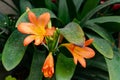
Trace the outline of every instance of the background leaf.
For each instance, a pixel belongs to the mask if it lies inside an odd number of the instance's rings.
[[[109,31],[113,32],[117,32],[120,31],[120,26],[119,28],[120,24],[120,16],[105,16],[103,17],[95,18],[87,21],[86,24],[96,23],[97,24]]]
[[[80,20],[90,11],[96,7],[100,1],[101,0],[94,0],[96,1],[90,0],[86,0],[82,10],[81,9],[81,13],[79,17]]]
[[[73,2],[76,8],[76,11],[77,13],[79,9],[83,1],[84,0],[73,0]]]
[[[40,51],[36,49],[35,49],[33,57],[31,66],[30,73],[27,80],[41,80],[43,76],[42,73],[42,68],[45,58],[45,53],[46,55],[45,51]]]
[[[93,45],[98,51],[99,52],[104,56],[108,58],[113,58],[113,51],[111,45],[105,40],[97,36],[88,34],[86,35],[90,38],[93,38],[94,40],[92,44],[93,44]]]
[[[16,30],[16,31],[13,32],[7,41],[3,50],[2,57],[2,61],[3,65],[7,71],[9,71],[16,67],[20,62],[22,59],[24,55],[26,49],[27,48],[23,46],[23,41],[25,37],[25,35],[23,35]]]
[[[86,23],[86,26],[85,27],[90,29],[94,31],[94,32],[98,34],[106,40],[109,41],[109,42],[114,44],[114,39],[112,37],[105,29],[98,25],[93,23]]]
[[[107,6],[111,5],[112,4],[120,2],[120,0],[109,0],[107,1],[106,1],[102,4],[96,7],[92,10],[83,18],[82,17],[81,24],[81,25],[85,25],[83,24],[87,22],[86,21],[90,19],[94,14],[95,16],[95,13],[104,8]]]
[[[58,18],[62,19],[60,20],[64,22],[62,23],[65,24],[70,21],[69,11],[68,10],[67,1],[65,0],[59,0],[58,15]]]
[[[74,73],[75,67],[75,63],[74,65],[73,59],[69,58],[68,58],[61,53],[58,55],[56,66],[56,80],[71,80],[72,77]],[[68,66],[68,64],[69,64],[69,65]]]
[[[64,28],[60,29],[60,32],[68,41],[77,45],[83,46],[84,42],[84,33],[82,29],[79,25],[80,24],[78,24],[74,22],[70,22],[72,23],[67,24]]]
[[[119,76],[120,70],[120,63],[119,65],[120,61],[120,52],[116,50],[114,52],[114,57],[111,59],[105,58],[108,68],[110,79],[108,80],[120,80],[120,74]]]
[[[29,0],[20,0],[20,5],[21,13],[25,12],[27,7],[31,8],[29,9],[33,8],[33,7]]]

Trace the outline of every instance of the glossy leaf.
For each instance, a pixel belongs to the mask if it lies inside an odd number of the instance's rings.
[[[105,58],[108,68],[110,79],[108,80],[120,80],[120,74],[119,76],[120,72],[120,63],[119,65],[120,61],[120,52],[118,51],[114,51],[115,54],[114,55],[113,59],[111,59]]]
[[[96,52],[95,57],[92,59],[87,60],[87,66],[90,67],[88,66],[93,67],[94,67],[102,70],[108,72],[107,65],[104,58],[101,54],[98,53],[100,52]],[[94,71],[94,70],[93,69],[93,71]]]
[[[25,35],[23,35],[16,30],[17,31],[14,31],[8,39],[5,45],[2,55],[2,61],[3,65],[7,71],[9,71],[16,67],[20,62],[22,59],[24,55],[26,49],[27,48],[23,46],[23,41],[25,37]]]
[[[61,53],[58,55],[56,66],[56,80],[71,80],[72,77],[74,73],[75,67],[75,63],[74,65],[73,59],[69,58],[68,58]]]
[[[66,0],[59,0],[58,15],[58,16],[61,20],[62,22],[63,20],[63,24],[65,24],[70,21],[70,18],[68,9]]]
[[[33,8],[33,7],[30,2],[29,0],[20,0],[20,5],[21,13],[25,12],[27,7],[31,8],[29,9]]]
[[[33,57],[32,64],[31,63],[30,73],[27,80],[41,80],[43,76],[42,73],[42,68],[45,58],[45,53],[46,55],[45,51],[40,51],[36,49],[35,50]]]
[[[87,0],[87,2],[86,0],[81,13],[79,19],[82,19],[86,14],[97,6],[100,1],[101,0],[94,0],[96,1],[91,0]]]
[[[116,22],[120,23],[120,16],[104,16],[106,17],[101,17],[93,19],[86,21],[89,23],[101,23],[112,22]]]
[[[120,31],[120,26],[119,28],[120,24],[120,16],[107,16],[105,17],[101,17],[93,19],[87,21],[86,23],[96,23],[100,25],[102,25],[100,26],[110,31],[117,31],[115,32]]]
[[[56,18],[56,17],[53,12],[48,9],[44,8],[39,8],[35,9],[32,9],[30,10],[36,14],[36,16],[41,16],[39,15],[45,12],[49,12],[51,17],[52,18]],[[16,28],[17,27],[19,23],[24,22],[28,22],[28,15],[26,11],[25,13],[21,15],[21,16],[18,20],[16,24]]]
[[[92,43],[95,48],[104,56],[108,58],[113,58],[113,51],[111,45],[105,40],[101,38],[94,35],[87,34],[87,35],[89,38],[93,38],[94,39],[93,43]]]
[[[74,21],[72,20],[76,17],[77,11],[76,13],[76,8],[73,2],[73,0],[65,0],[67,1],[67,5],[69,13],[70,18],[69,21]],[[71,10],[72,10],[72,11],[71,12]]]
[[[46,7],[51,10],[56,10],[57,9],[56,5],[51,1],[53,0],[45,0]]]
[[[81,5],[83,1],[84,0],[73,0],[73,2],[76,8],[76,12],[78,12]]]
[[[85,27],[90,29],[97,33],[98,34],[106,40],[114,44],[114,41],[112,37],[105,29],[98,25],[93,23],[86,23],[86,26]]]
[[[100,5],[95,8],[88,13],[81,21],[81,25],[85,25],[83,24],[86,23],[87,19],[88,20],[96,13],[100,10],[112,4],[120,2],[120,0],[109,0]]]
[[[83,46],[84,42],[84,33],[82,29],[79,25],[80,24],[78,24],[74,22],[70,22],[72,23],[67,24],[64,28],[60,29],[60,32],[68,41],[77,45]]]

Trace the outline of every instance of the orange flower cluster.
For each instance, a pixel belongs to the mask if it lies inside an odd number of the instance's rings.
[[[48,25],[50,21],[50,14],[47,12],[42,14],[38,17],[36,17],[36,16],[33,12],[28,9],[27,12],[28,10],[28,18],[30,22],[23,22],[19,24],[17,28],[18,30],[19,31],[24,34],[29,34],[24,40],[24,46],[30,45],[29,44],[33,41],[35,41],[34,44],[37,45],[41,44],[44,40],[44,38],[48,36],[52,36],[54,33],[56,29],[53,27],[48,27]],[[92,39],[85,41],[85,42],[83,47],[81,47],[71,43],[66,43],[61,45],[64,46],[70,51],[73,56],[74,60],[74,63],[77,64],[77,60],[83,67],[86,67],[86,62],[84,58],[88,59],[93,57],[95,54],[94,50],[88,47],[87,46],[91,44],[93,41],[93,39]],[[53,76],[54,72],[54,60],[52,54],[52,52],[50,52],[45,61],[43,66],[42,71],[45,77],[51,78]]]
[[[84,58],[88,59],[94,57],[95,53],[94,50],[88,47],[87,46],[91,44],[93,41],[93,39],[88,39],[90,40],[85,41],[85,43],[83,47],[80,47],[74,44],[70,43],[61,44],[64,46],[70,51],[73,56],[74,60],[74,63],[77,64],[77,60],[85,69],[86,65],[86,62]]]
[[[19,24],[17,28],[18,28],[18,32],[19,31],[22,33],[27,34],[31,34],[25,38],[24,41],[24,46],[26,46],[31,43],[31,42],[35,40],[34,44],[37,45],[41,44],[43,42],[44,38],[44,37],[48,36],[52,36],[55,30],[55,28],[54,27],[48,28],[48,24],[50,20],[50,14],[48,12],[44,13],[37,18],[35,14],[29,10],[28,11],[28,17],[30,22],[23,22]]]
[[[17,28],[19,32],[20,31],[22,33],[27,34],[31,34],[25,38],[24,41],[24,46],[26,46],[31,43],[31,42],[35,40],[34,44],[37,45],[41,44],[43,42],[44,38],[44,37],[48,36],[52,36],[55,30],[55,29],[54,27],[50,27],[49,29],[48,24],[50,20],[50,14],[47,12],[42,14],[37,18],[36,16],[32,11],[28,10],[28,17],[30,22],[23,22],[19,24]],[[42,69],[42,71],[45,77],[47,77],[51,78],[54,72],[54,63],[52,53],[50,53],[46,59]]]

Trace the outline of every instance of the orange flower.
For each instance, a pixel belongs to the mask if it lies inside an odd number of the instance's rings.
[[[85,42],[85,43],[83,47],[80,47],[71,43],[69,43],[61,44],[64,46],[70,51],[73,56],[74,60],[74,63],[77,64],[77,60],[85,69],[86,65],[86,62],[84,58],[88,59],[94,57],[95,53],[94,50],[88,47],[87,46],[91,44],[93,40],[94,39],[90,39],[86,41]]]
[[[48,24],[50,20],[50,14],[47,12],[42,14],[37,18],[35,14],[29,10],[28,11],[28,18],[30,22],[23,22],[19,24],[17,28],[19,32],[20,31],[22,33],[27,34],[31,34],[25,38],[24,41],[24,46],[26,46],[31,43],[31,42],[35,40],[34,44],[37,45],[38,45],[43,42],[45,36],[52,36],[55,30],[55,28],[54,27],[48,28]]]
[[[43,66],[42,71],[45,77],[47,77],[51,78],[54,73],[54,62],[53,58],[52,53],[49,53],[49,54],[46,59]]]

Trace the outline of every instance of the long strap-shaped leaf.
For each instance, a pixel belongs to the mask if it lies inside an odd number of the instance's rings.
[[[97,12],[103,8],[109,5],[120,2],[120,0],[110,0],[108,1],[107,1],[104,3],[98,6],[89,12],[81,21],[81,25],[85,25],[83,24],[88,20]]]

